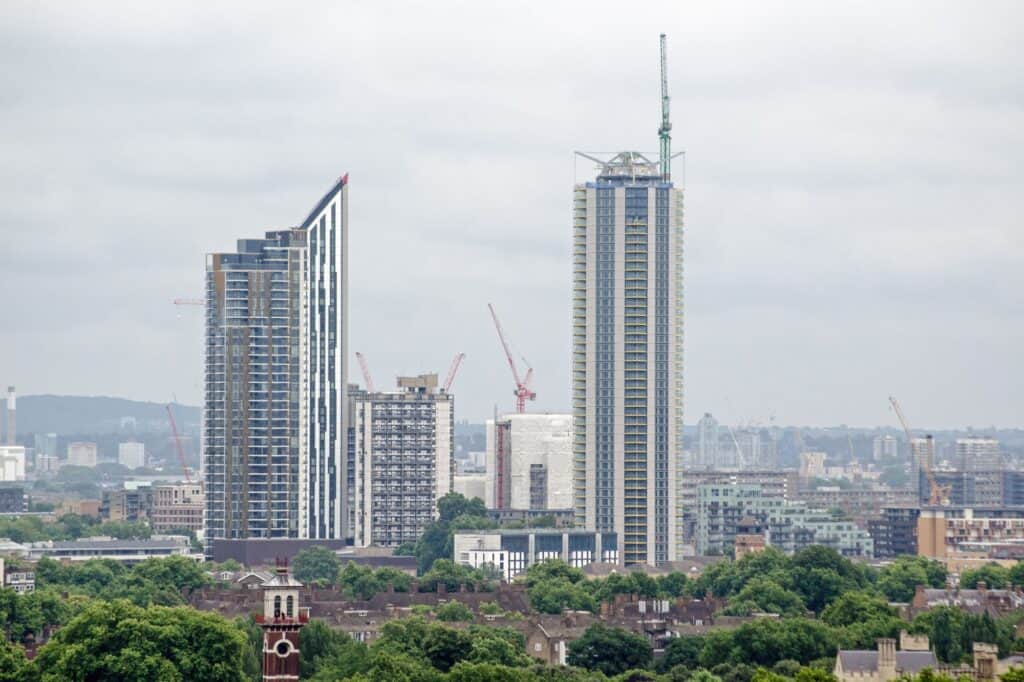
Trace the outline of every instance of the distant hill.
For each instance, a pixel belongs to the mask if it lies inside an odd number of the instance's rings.
[[[38,395],[18,396],[17,405],[17,427],[19,434],[36,433],[78,434],[99,433],[114,433],[122,431],[149,432],[170,431],[164,404],[109,397]],[[173,403],[172,408],[180,433],[199,431],[200,408]],[[126,418],[135,422],[131,427],[122,427],[122,421]]]

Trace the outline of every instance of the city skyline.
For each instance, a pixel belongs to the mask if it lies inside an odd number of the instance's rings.
[[[0,337],[1,376],[24,393],[102,394],[201,403],[201,313],[173,308],[170,299],[200,295],[203,253],[229,249],[236,238],[294,224],[290,210],[347,168],[361,191],[353,202],[351,348],[364,352],[383,386],[391,375],[443,370],[455,351],[469,354],[453,390],[459,398],[458,418],[480,422],[494,410],[510,411],[512,385],[485,306],[493,300],[517,351],[534,363],[538,398],[531,411],[569,410],[569,202],[564,198],[576,149],[656,148],[657,33],[669,34],[676,147],[687,151],[687,407],[690,424],[707,411],[724,423],[755,420],[795,424],[893,424],[885,396],[898,394],[916,428],[993,424],[1020,427],[1022,368],[1015,351],[1021,338],[1019,244],[1013,220],[1020,211],[1020,142],[1014,106],[1022,84],[1009,56],[1020,38],[1019,9],[1006,4],[983,15],[954,5],[919,22],[920,9],[849,9],[840,17],[750,5],[745,12],[665,5],[641,9],[623,25],[583,35],[567,29],[571,15],[507,11],[493,20],[464,7],[456,27],[410,12],[396,21],[367,9],[304,8],[253,14],[242,31],[200,9],[148,11],[106,4],[89,11],[28,4],[9,7],[3,55],[23,67],[2,76],[13,97],[0,110],[12,134],[0,269],[19,313]],[[610,105],[602,94],[610,90],[629,105]],[[413,345],[399,333],[411,325],[419,332]],[[318,148],[313,161],[298,151]]]

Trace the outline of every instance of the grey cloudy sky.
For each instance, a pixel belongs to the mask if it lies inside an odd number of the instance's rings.
[[[686,150],[687,423],[708,410],[729,421],[795,424],[892,424],[885,396],[897,394],[914,424],[1023,426],[1024,396],[1024,191],[1024,6],[1015,2],[502,3],[224,3],[7,2],[0,8],[0,276],[5,314],[0,322],[0,378],[27,393],[107,394],[142,399],[199,401],[201,394],[201,314],[171,306],[174,297],[201,295],[205,252],[232,249],[236,238],[299,222],[336,177],[350,171],[350,346],[367,354],[379,386],[400,372],[445,371],[455,351],[469,354],[456,383],[458,418],[478,419],[512,404],[512,383],[485,307],[494,301],[515,347],[536,367],[537,409],[568,409],[570,209],[576,150],[655,149],[659,113],[657,34],[668,33],[675,150]]]

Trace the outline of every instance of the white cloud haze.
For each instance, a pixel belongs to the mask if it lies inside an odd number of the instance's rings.
[[[1024,116],[1024,10],[1019,3],[822,3],[818,2],[478,3],[107,3],[6,2],[0,11],[0,279],[5,307],[0,327],[0,379],[26,393],[104,394],[155,400],[202,398],[201,313],[170,303],[202,292],[205,253],[233,249],[235,240],[299,222],[338,174],[350,172],[350,347],[365,352],[380,387],[398,373],[445,370],[457,350],[469,354],[455,385],[458,418],[479,419],[512,405],[512,383],[485,306],[493,301],[515,346],[535,366],[538,410],[568,410],[571,193],[575,150],[656,149],[659,118],[657,34],[668,33],[674,149],[686,151],[686,422],[709,410],[724,419],[792,424],[893,424],[885,396],[898,395],[915,427],[1023,425],[1024,393]],[[360,377],[350,354],[350,380]]]

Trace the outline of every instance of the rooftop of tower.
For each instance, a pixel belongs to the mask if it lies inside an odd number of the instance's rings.
[[[576,152],[577,155],[594,162],[598,165],[597,183],[617,185],[633,184],[648,185],[664,184],[670,187],[671,183],[663,180],[657,160],[652,160],[642,153],[637,151],[624,151],[615,154],[606,159],[599,158],[588,153]]]

